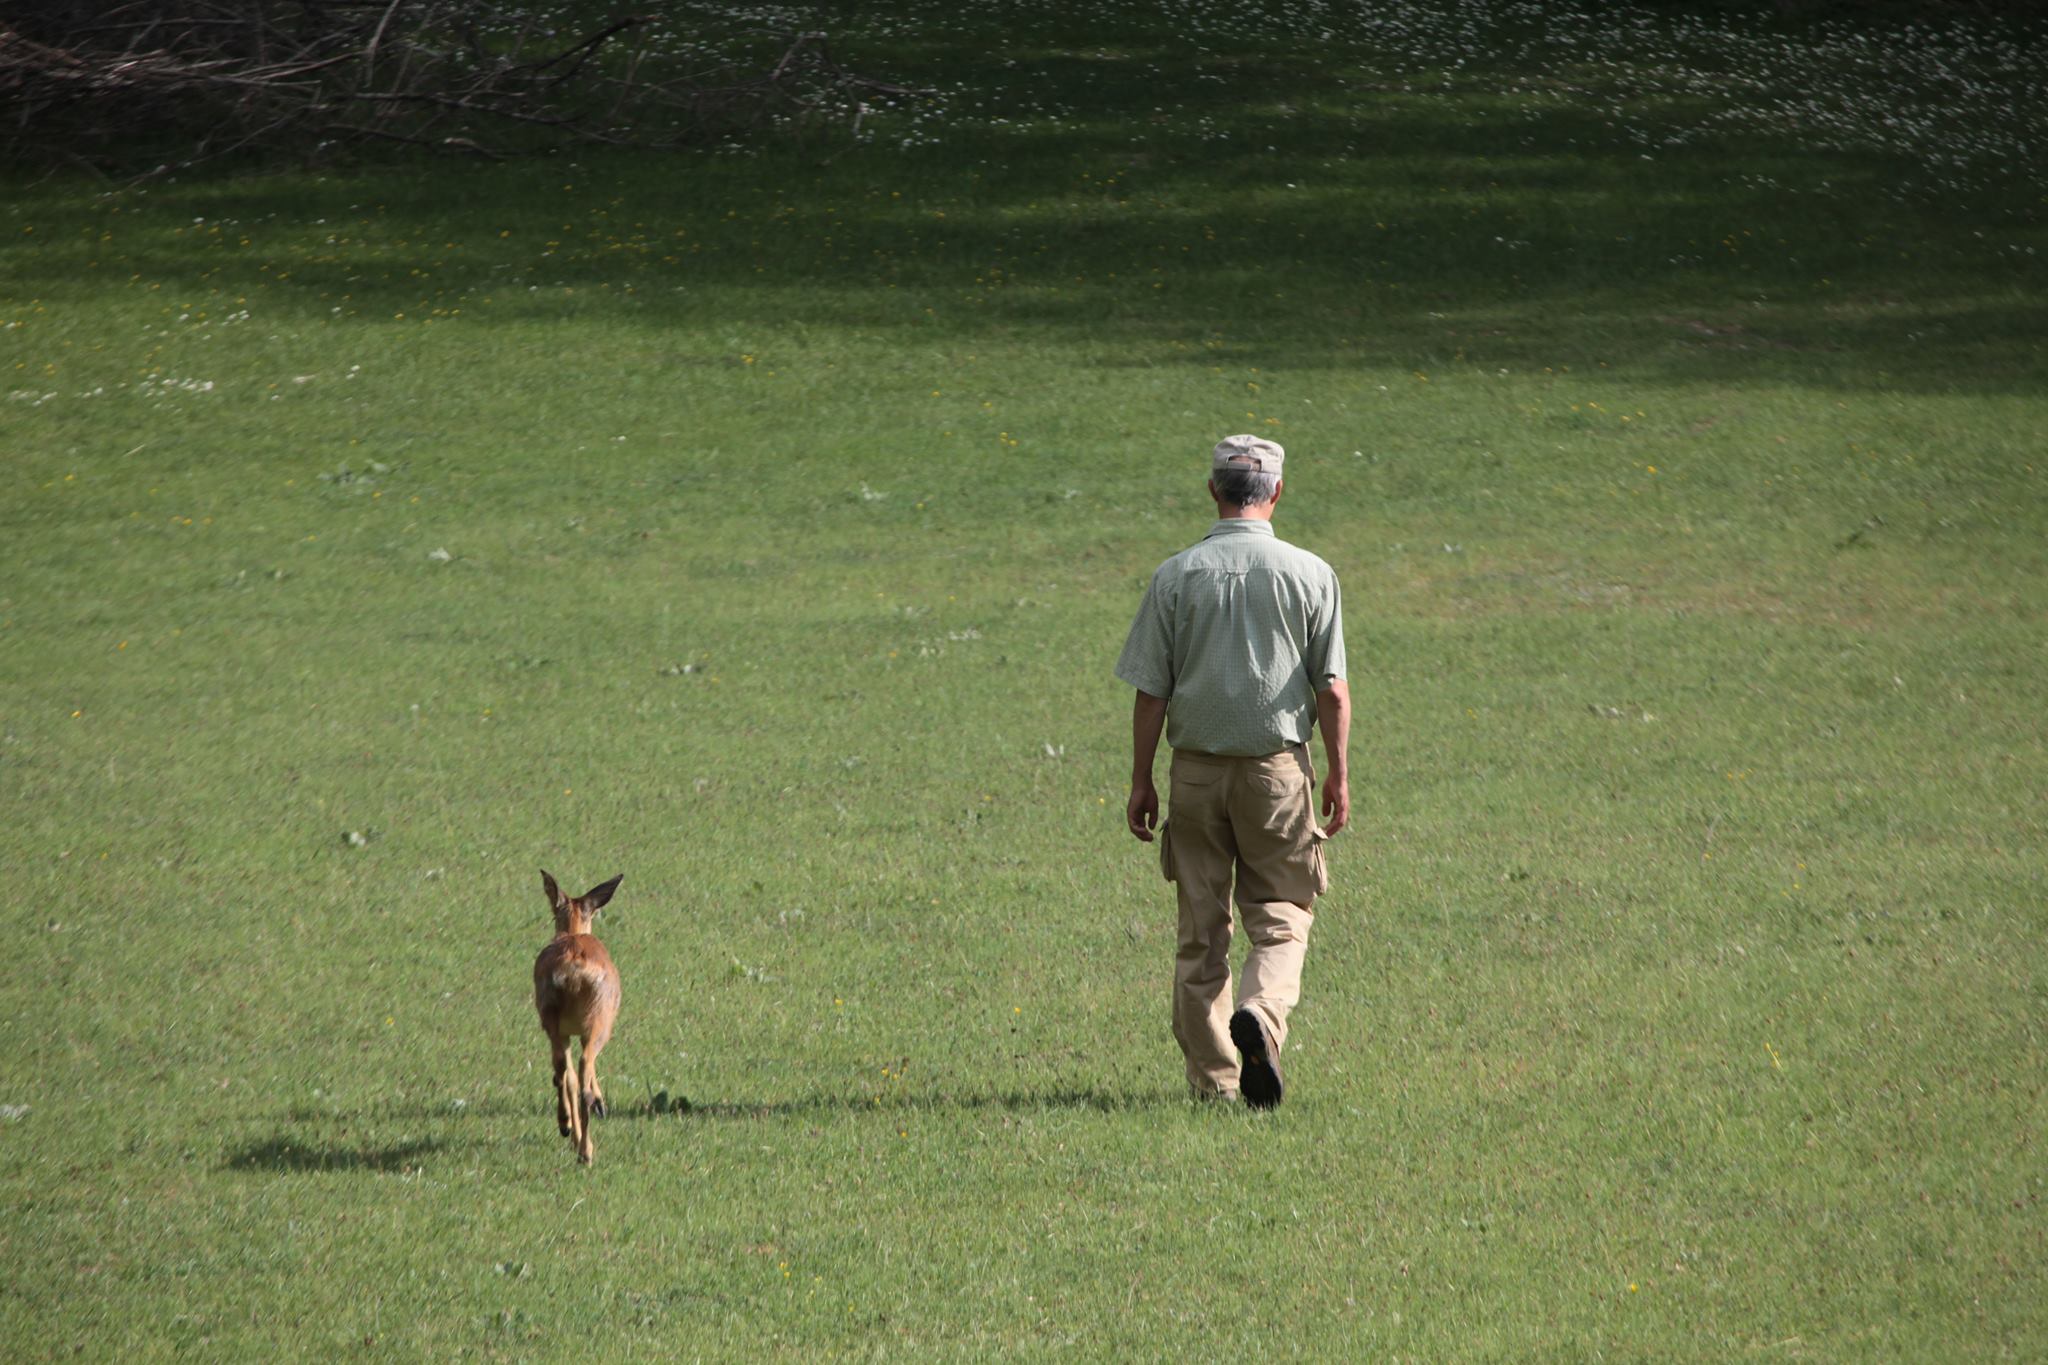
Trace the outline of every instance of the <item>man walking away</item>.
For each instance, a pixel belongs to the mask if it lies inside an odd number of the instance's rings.
[[[1159,843],[1162,872],[1177,888],[1179,929],[1172,998],[1173,1026],[1194,1095],[1270,1109],[1284,1098],[1280,1061],[1289,1013],[1297,1002],[1314,898],[1328,887],[1322,843],[1348,823],[1348,696],[1338,580],[1327,562],[1274,536],[1271,521],[1281,496],[1284,452],[1278,444],[1247,434],[1227,438],[1213,449],[1208,487],[1219,517],[1201,542],[1165,561],[1153,575],[1116,667],[1117,676],[1137,689],[1133,712],[1133,769],[1126,824],[1137,839]],[[1250,945],[1236,1007],[1231,1006],[1232,883]],[[1163,825],[1152,770],[1162,728],[1171,748],[1169,818]],[[1319,722],[1327,764],[1317,828],[1315,779],[1306,741]]]

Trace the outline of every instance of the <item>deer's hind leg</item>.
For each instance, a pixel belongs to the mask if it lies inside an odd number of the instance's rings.
[[[558,1132],[564,1137],[574,1137],[571,1099],[577,1079],[571,1070],[567,1036],[551,1034],[552,1074],[557,1103]]]
[[[587,1125],[587,1105],[580,1091],[579,1079],[575,1069],[565,1066],[562,1072],[558,1092],[560,1105],[570,1116],[571,1127],[566,1133],[577,1148],[580,1158],[587,1164],[590,1159],[590,1142]]]
[[[587,1165],[594,1161],[594,1144],[590,1124],[591,1117],[604,1113],[602,1097],[597,1088],[595,1069],[596,1056],[601,1044],[595,1044],[587,1035],[580,1050],[579,1067],[580,1077],[572,1074],[571,1083],[576,1093],[577,1106],[576,1115],[578,1128],[576,1142],[580,1163]]]
[[[598,1055],[609,1041],[610,1027],[594,1030],[584,1038],[580,1058],[581,1068],[580,1083],[588,1105],[589,1113],[600,1118],[607,1117],[608,1109],[596,1071],[596,1062]]]

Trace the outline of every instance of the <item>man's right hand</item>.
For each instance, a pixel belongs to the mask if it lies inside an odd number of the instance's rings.
[[[1333,836],[1345,827],[1349,820],[1350,800],[1347,778],[1338,774],[1331,774],[1324,780],[1322,798],[1322,812],[1325,818],[1323,833],[1327,837]]]
[[[1155,785],[1148,779],[1141,782],[1134,782],[1127,803],[1127,825],[1134,837],[1144,842],[1152,842],[1159,815],[1159,800]]]

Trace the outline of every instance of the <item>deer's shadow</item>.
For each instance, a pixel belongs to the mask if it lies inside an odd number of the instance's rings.
[[[305,1172],[356,1172],[369,1171],[402,1174],[421,1165],[423,1158],[444,1151],[449,1144],[442,1138],[415,1138],[381,1145],[307,1141],[287,1132],[243,1147],[225,1162],[230,1170]]]

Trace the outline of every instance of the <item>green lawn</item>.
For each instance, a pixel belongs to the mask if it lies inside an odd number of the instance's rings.
[[[123,188],[77,173],[11,179],[0,202],[0,830],[13,948],[0,990],[0,1343],[9,1357],[1131,1357],[1986,1359],[2039,1357],[2048,1338],[2044,809],[2048,807],[2048,277],[2039,32],[1814,29],[1528,4],[795,7],[855,67],[938,92],[830,132],[664,159],[614,155],[211,173]],[[1343,576],[1354,695],[1354,829],[1336,842],[1276,1114],[1190,1106],[1166,1015],[1174,910],[1153,856],[1122,832],[1130,696],[1110,672],[1146,575],[1206,528],[1205,450],[1240,429],[1289,448],[1281,530]],[[528,967],[549,933],[538,868],[579,889],[625,873],[600,927],[626,983],[591,1169],[558,1136]]]

